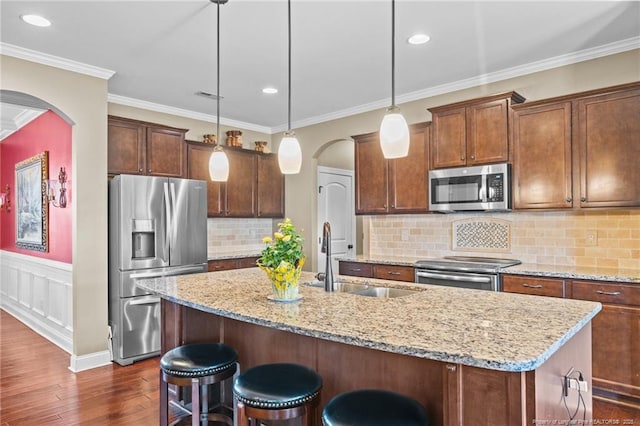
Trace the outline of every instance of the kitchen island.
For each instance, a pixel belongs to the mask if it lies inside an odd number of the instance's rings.
[[[569,420],[568,413],[563,401],[562,378],[571,368],[581,372],[585,382],[591,383],[591,320],[601,308],[599,303],[561,299],[533,298],[522,295],[487,292],[368,279],[369,284],[416,289],[421,291],[403,297],[384,299],[344,293],[327,293],[321,288],[300,285],[301,301],[294,303],[277,303],[266,299],[271,291],[267,276],[257,268],[144,280],[137,285],[163,296],[162,351],[189,342],[222,341],[238,349],[242,369],[268,362],[298,362],[314,368],[324,378],[321,405],[338,393],[359,388],[386,388],[412,396],[427,408],[434,425],[529,425],[546,420]],[[579,418],[592,419],[590,385],[589,391],[581,393],[586,406],[579,411]],[[566,402],[573,413],[578,399],[577,390],[570,389]],[[301,282],[314,280],[312,273],[302,273]],[[340,277],[349,282],[365,281],[352,277]]]

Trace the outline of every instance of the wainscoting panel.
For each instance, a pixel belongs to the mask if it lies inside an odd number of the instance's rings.
[[[72,353],[73,344],[72,305],[72,265],[64,263],[0,250],[0,307],[67,352]]]

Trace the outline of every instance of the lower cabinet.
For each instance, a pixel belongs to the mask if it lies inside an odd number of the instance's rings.
[[[228,259],[212,260],[208,261],[208,271],[211,272],[223,271],[227,270],[248,268],[256,266],[256,262],[259,257],[255,256],[248,257]]]
[[[506,275],[502,277],[502,287],[504,292],[536,295],[562,298],[565,297],[565,284],[564,280],[551,278],[529,277],[510,275]]]
[[[405,266],[384,264],[377,264],[360,262],[340,261],[339,264],[339,275],[345,275],[398,281],[411,282],[415,282],[415,272],[413,267],[409,266]]]
[[[583,280],[566,280],[554,278],[543,278],[535,276],[502,275],[503,291],[507,292],[568,298],[593,301],[602,303],[602,309],[592,321],[592,354],[593,392],[595,412],[594,418],[610,418],[609,413],[633,413],[633,418],[640,419],[640,286],[629,284]],[[598,413],[598,407],[602,407],[602,412]]]
[[[640,288],[636,285],[627,285],[616,283],[608,283],[574,280],[571,285],[573,299],[588,300],[600,302],[603,306],[602,310],[594,319],[592,323],[593,363],[593,385],[597,395],[598,390],[634,398],[640,408]]]

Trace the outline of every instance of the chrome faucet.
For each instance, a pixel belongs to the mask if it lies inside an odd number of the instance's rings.
[[[333,292],[336,288],[334,281],[332,269],[331,252],[331,230],[329,222],[325,222],[323,228],[323,233],[321,247],[321,252],[325,253],[326,259],[324,278],[324,287],[325,291],[329,292]]]

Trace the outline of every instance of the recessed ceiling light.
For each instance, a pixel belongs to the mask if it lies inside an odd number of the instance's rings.
[[[40,27],[47,27],[51,25],[51,22],[47,19],[38,15],[28,14],[26,15],[22,15],[21,18],[23,21],[29,24]]]
[[[262,89],[262,92],[266,94],[274,94],[278,93],[278,89],[271,87],[267,87]]]
[[[408,38],[408,43],[414,45],[418,45],[427,43],[430,39],[429,35],[423,34],[415,34]]]

